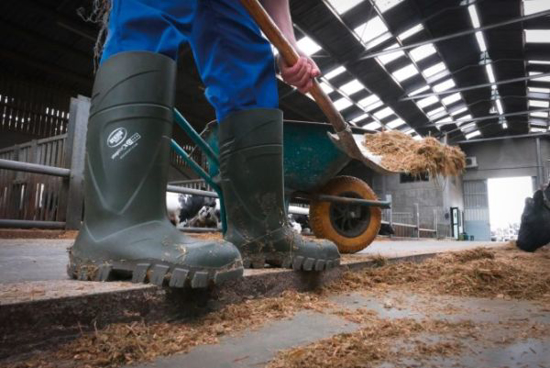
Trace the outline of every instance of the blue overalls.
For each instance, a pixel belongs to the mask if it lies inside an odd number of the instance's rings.
[[[273,54],[269,43],[262,35],[258,26],[238,0],[113,0],[108,27],[108,34],[101,62],[118,53],[129,51],[149,51],[163,54],[177,60],[178,47],[185,42],[189,42],[198,69],[206,89],[205,95],[216,111],[218,121],[222,120],[228,113],[255,108],[278,108],[278,95]]]

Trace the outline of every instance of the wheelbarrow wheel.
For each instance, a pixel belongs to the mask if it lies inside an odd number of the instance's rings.
[[[372,243],[379,231],[381,224],[381,211],[379,207],[368,207],[357,204],[315,201],[310,202],[310,225],[316,237],[331,240],[337,245],[340,253],[355,253],[365,248]],[[339,176],[330,180],[320,192],[323,194],[369,200],[378,200],[377,196],[367,183],[357,178],[349,176]]]

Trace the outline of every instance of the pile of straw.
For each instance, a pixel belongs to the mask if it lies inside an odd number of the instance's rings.
[[[364,146],[374,154],[382,156],[382,165],[391,171],[404,172],[414,175],[419,175],[427,172],[431,175],[454,176],[460,175],[463,171],[465,167],[465,154],[457,147],[452,147],[441,143],[436,139],[432,137],[428,137],[420,140],[414,140],[411,136],[398,131],[388,131],[374,134],[365,134]]]

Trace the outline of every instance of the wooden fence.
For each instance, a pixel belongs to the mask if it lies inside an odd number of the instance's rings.
[[[0,170],[0,218],[40,221],[65,221],[66,209],[61,207],[67,202],[63,197],[64,193],[67,189],[63,178],[59,177],[15,171]],[[0,150],[0,159],[5,159],[58,167],[67,167],[65,145],[67,138],[67,133],[53,137],[37,140]]]
[[[44,86],[38,86],[34,84],[19,80],[15,80],[2,76],[0,79],[0,132],[15,132],[39,138],[42,137],[51,137],[67,133],[69,118],[69,102],[71,96]]]
[[[0,170],[0,219],[10,220],[39,221],[55,222],[69,229],[78,229],[82,220],[83,210],[83,192],[86,130],[90,103],[88,98],[80,96],[71,99],[70,106],[69,122],[65,133],[48,138],[38,139],[22,144],[0,149],[0,159],[25,162],[36,164],[70,169],[71,173],[69,178],[30,173],[21,171]],[[193,149],[191,145],[181,147],[200,165],[205,168],[207,163],[201,151]],[[171,165],[189,176],[190,172],[188,165],[172,151],[170,157]]]

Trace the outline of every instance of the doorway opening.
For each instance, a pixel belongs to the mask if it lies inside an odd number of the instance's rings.
[[[532,196],[533,192],[532,177],[510,177],[508,178],[498,178],[488,179],[488,194],[491,234],[492,240],[503,241],[516,240],[525,203],[525,198]]]

